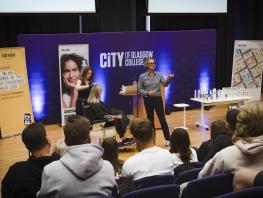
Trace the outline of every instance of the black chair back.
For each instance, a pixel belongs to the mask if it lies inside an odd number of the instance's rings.
[[[174,174],[175,178],[181,173],[185,171],[191,170],[197,168],[201,168],[203,167],[203,163],[201,162],[191,162],[187,164],[183,164],[178,166],[174,169]]]
[[[262,198],[263,196],[263,186],[259,187],[255,187],[249,188],[238,192],[234,192],[228,193],[220,196],[214,197],[217,198]]]
[[[143,178],[136,180],[133,181],[133,183],[136,187],[140,189],[156,186],[166,185],[170,184],[174,184],[174,176],[172,175],[155,175],[157,176],[152,176]]]
[[[223,173],[225,174],[220,174],[212,176],[205,177],[200,179],[196,179],[188,183],[187,187],[183,190],[181,198],[209,198],[227,193],[232,192],[233,190],[232,183],[233,179],[233,175],[231,174]]]
[[[202,168],[196,168],[191,170],[185,171],[183,172],[178,175],[175,179],[175,184],[178,184],[179,185],[183,183],[191,181],[198,178],[198,175]]]
[[[91,105],[87,104],[88,105],[83,105],[83,116],[89,119],[92,125],[93,124],[106,122],[109,120],[102,118],[104,119],[96,119],[95,115],[91,107]]]
[[[173,185],[167,185],[152,187],[147,188],[134,191],[123,195],[122,198],[157,198],[161,197],[166,198],[179,198],[180,187],[177,185],[171,184]]]

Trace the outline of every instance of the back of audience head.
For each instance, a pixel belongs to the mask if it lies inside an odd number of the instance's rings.
[[[25,145],[26,148],[34,155],[39,151],[40,151],[45,148],[49,150],[50,148],[50,143],[47,137],[46,131],[43,124],[39,123],[32,123],[23,130],[22,135],[22,140]]]
[[[181,160],[185,163],[189,163],[191,159],[191,155],[192,153],[190,149],[190,139],[188,133],[185,129],[181,128],[176,128],[172,133],[170,139],[170,152],[173,153],[179,153],[180,155]]]
[[[90,121],[86,118],[82,116],[77,115],[73,115],[73,116],[68,117],[67,124],[63,127],[65,139],[65,144],[68,146],[79,145],[89,143],[91,142],[90,136],[90,132],[91,126]]]
[[[141,146],[149,143],[152,144],[154,144],[155,140],[155,136],[153,128],[151,123],[148,119],[142,118],[135,118],[131,120],[130,129],[131,133],[135,139],[136,141],[137,148],[140,152],[141,148]]]
[[[220,120],[215,120],[217,121],[212,122],[211,127],[211,139],[214,140],[215,140],[217,136],[223,134],[227,134],[227,132],[226,123],[224,121]]]
[[[235,132],[233,136],[233,142],[235,142],[239,140],[243,140],[247,142],[250,142],[251,138],[256,137],[263,135],[263,104],[260,102],[252,102],[254,103],[249,103],[247,104],[243,107],[238,115],[237,119],[236,128]]]
[[[120,172],[120,162],[118,156],[118,144],[115,138],[113,137],[104,139],[101,145],[103,147],[104,151],[103,155],[103,159],[109,161],[113,165],[115,172],[121,173]]]
[[[230,109],[232,110],[228,110],[226,116],[226,118],[228,133],[230,133],[232,136],[236,128],[237,117],[240,111],[237,109]]]

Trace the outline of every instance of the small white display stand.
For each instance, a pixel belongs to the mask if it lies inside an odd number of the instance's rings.
[[[177,128],[182,128],[186,130],[190,129],[187,127],[186,126],[186,107],[189,107],[189,105],[184,103],[177,103],[179,104],[175,104],[172,106],[179,108],[183,108],[183,126],[179,127],[174,127]]]
[[[228,104],[238,104],[240,107],[240,105],[242,102],[243,101],[251,100],[251,97],[246,96],[242,96],[240,97],[222,98],[210,100],[208,100],[205,98],[191,98],[191,100],[197,102],[201,103],[201,109],[200,118],[200,122],[197,122],[195,123],[197,127],[201,127],[206,129],[207,131],[209,128],[209,126],[208,125],[204,123],[204,107],[207,106],[225,105]]]

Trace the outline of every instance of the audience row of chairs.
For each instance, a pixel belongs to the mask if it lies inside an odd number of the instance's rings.
[[[123,196],[123,198],[147,198],[156,197],[175,198],[179,198],[180,188],[178,185],[162,185],[164,186],[152,187],[144,189],[143,189],[129,193]],[[236,192],[232,192],[217,196],[213,197],[216,198],[262,198],[263,192],[263,187],[255,187]],[[106,197],[100,197],[103,198],[114,198],[109,196],[104,196]],[[213,195],[209,196],[205,196],[210,198],[214,196]],[[194,198],[198,196],[192,196]],[[199,196],[202,197],[204,197],[203,196]]]
[[[213,176],[197,179],[199,171],[202,169],[200,168],[195,169],[183,172],[176,177],[175,179],[171,176],[157,176],[145,178],[138,180],[134,182],[136,185],[143,189],[126,194],[124,197],[135,197],[134,194],[136,195],[139,193],[143,194],[147,192],[147,195],[152,192],[154,196],[155,195],[159,194],[161,198],[161,194],[157,193],[160,192],[165,197],[175,197],[180,195],[174,194],[178,186],[186,182],[189,182],[182,192],[182,198],[208,198],[234,191],[232,187],[233,174],[221,174]],[[170,189],[174,189],[166,193],[165,189]],[[158,188],[157,189],[153,190],[154,188]],[[158,190],[158,192],[154,192]]]
[[[232,182],[233,178],[232,174],[225,173],[198,179],[197,178],[200,168],[186,171],[180,174],[174,181],[171,176],[158,176],[150,177],[135,181],[136,186],[142,185],[140,189],[123,195],[122,198],[149,198],[154,197],[177,198],[210,198],[214,197],[219,198],[262,198],[263,192],[263,187],[257,187],[249,189],[244,190],[239,192],[233,192]],[[180,195],[180,184],[188,181],[189,182],[185,188],[183,189]],[[159,178],[159,183],[157,182]]]

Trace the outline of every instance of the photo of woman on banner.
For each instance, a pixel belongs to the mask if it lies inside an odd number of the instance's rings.
[[[149,58],[145,60],[145,67],[147,70],[146,72],[140,75],[138,83],[138,90],[141,95],[143,95],[145,108],[147,116],[147,117],[151,122],[153,126],[154,130],[155,129],[154,122],[154,109],[156,112],[161,125],[166,142],[165,146],[169,146],[170,141],[169,143],[170,135],[169,130],[165,116],[164,112],[163,103],[160,87],[161,85],[165,87],[169,84],[174,75],[173,73],[169,73],[169,74],[166,80],[161,73],[156,71],[155,70],[156,66],[156,62],[154,58]]]
[[[62,107],[63,109],[68,108],[75,108],[78,96],[78,91],[76,88],[77,82],[80,78],[81,73],[82,65],[84,59],[83,57],[73,53],[69,54],[63,54],[60,59],[61,73],[62,96]]]

